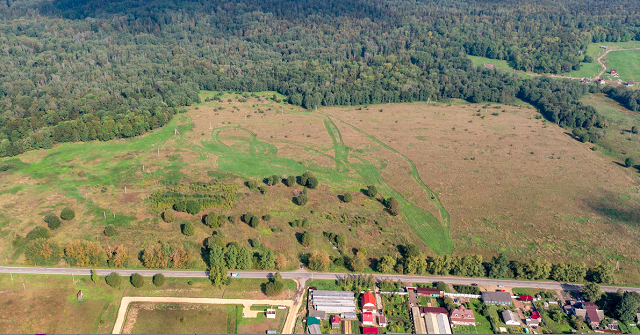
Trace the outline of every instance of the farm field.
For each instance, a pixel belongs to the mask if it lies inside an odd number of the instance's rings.
[[[51,239],[63,245],[72,240],[97,241],[104,245],[123,244],[132,255],[161,241],[183,246],[189,258],[183,268],[205,268],[200,253],[203,240],[215,231],[200,222],[210,208],[195,215],[176,213],[176,222],[168,223],[161,219],[162,208],[154,207],[149,198],[153,193],[170,191],[174,185],[213,182],[237,189],[238,199],[229,206],[212,209],[234,219],[215,229],[226,241],[249,247],[256,241],[283,257],[279,269],[294,269],[299,262],[298,254],[320,249],[335,257],[342,255],[323,236],[324,232],[346,235],[346,250],[367,248],[369,258],[397,253],[397,245],[415,244],[427,255],[480,253],[487,260],[500,251],[513,258],[544,257],[551,260],[582,260],[592,264],[606,257],[621,259],[621,281],[640,281],[638,270],[632,264],[640,259],[640,250],[631,247],[640,237],[639,229],[623,215],[634,211],[639,202],[624,200],[637,197],[637,179],[631,171],[612,163],[611,159],[574,140],[565,130],[538,118],[538,114],[530,105],[469,104],[461,101],[322,108],[312,112],[280,102],[269,92],[243,96],[229,93],[201,92],[204,102],[176,116],[168,126],[139,138],[107,142],[71,143],[0,160],[14,167],[0,174],[0,263],[24,264],[22,237],[36,226],[44,226],[43,214],[70,206],[76,211],[76,218],[54,231]],[[265,195],[244,185],[250,178],[261,184],[262,178],[272,175],[297,175],[310,170],[320,181],[318,188],[309,191],[309,202],[305,207],[294,204],[291,197],[300,186],[288,187],[280,183],[265,188]],[[390,216],[378,200],[367,197],[360,191],[368,185],[376,185],[381,195],[398,199],[403,215]],[[270,215],[256,230],[240,220],[241,214]],[[299,235],[306,230],[314,236],[308,248],[299,244]],[[182,235],[180,226],[188,221],[196,227],[193,236]],[[291,221],[307,218],[311,224],[305,229],[293,227]],[[116,236],[107,237],[102,233],[108,224],[116,228]],[[346,203],[340,200],[345,191],[353,194],[353,201]],[[142,266],[137,257],[130,257],[128,266]],[[620,242],[614,245],[604,242],[602,235]],[[217,94],[222,101],[210,101]]]
[[[227,334],[233,334],[237,333],[237,314],[241,307],[229,305],[220,306],[180,304],[147,304],[137,303],[132,305],[129,309],[123,333],[126,334],[173,334],[196,333]]]
[[[608,54],[604,60],[608,69],[615,69],[618,71],[619,79],[624,82],[631,81],[635,82],[640,81],[640,50],[626,50],[624,51],[613,51]]]
[[[215,289],[206,278],[196,279],[167,278],[165,285],[159,288],[153,285],[150,278],[145,277],[145,285],[141,288],[133,288],[128,282],[128,278],[123,278],[123,286],[117,290],[105,284],[104,277],[100,277],[97,283],[93,283],[88,276],[13,275],[13,281],[10,274],[0,274],[1,297],[3,302],[0,306],[0,314],[6,316],[0,319],[0,332],[7,333],[111,333],[120,304],[121,296],[161,296],[264,299],[271,298],[264,295],[261,290],[261,285],[265,280],[253,279],[235,279],[224,289]],[[80,290],[84,293],[83,302],[78,302],[76,295]],[[285,280],[287,287],[295,287],[295,281]],[[276,298],[287,299],[287,295],[284,293]],[[39,318],[32,318],[37,314]]]
[[[355,108],[328,108],[323,110],[341,123],[343,138],[349,139],[358,133],[350,131],[348,124],[376,137],[403,153],[416,164],[418,171],[427,185],[436,193],[451,216],[450,231],[455,244],[454,254],[480,253],[487,259],[501,251],[515,258],[541,256],[551,260],[568,259],[596,262],[596,250],[604,250],[605,256],[628,260],[640,258],[632,246],[639,233],[637,225],[611,215],[620,206],[639,207],[636,201],[620,204],[619,196],[633,197],[636,193],[637,177],[632,171],[622,168],[610,159],[590,150],[590,146],[574,140],[567,131],[536,117],[535,110],[526,106],[446,104],[430,105],[417,103],[409,105],[392,105],[370,106],[370,110],[384,109],[382,113],[373,113]],[[628,266],[625,279],[637,280],[638,273],[634,266]],[[621,242],[613,246],[601,238],[604,235]],[[410,190],[406,195],[409,200],[416,191]],[[628,240],[628,233],[636,237]],[[399,176],[409,174],[407,170]]]

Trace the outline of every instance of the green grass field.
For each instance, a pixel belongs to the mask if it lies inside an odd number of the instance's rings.
[[[605,63],[608,69],[615,69],[618,71],[619,77],[623,82],[630,81],[640,81],[640,51],[636,50],[629,50],[627,51],[612,51],[606,56]]]
[[[0,315],[5,315],[0,320],[0,329],[4,333],[111,333],[122,296],[164,296],[226,298],[267,298],[261,291],[261,284],[266,280],[256,279],[233,279],[230,285],[222,289],[215,289],[207,278],[167,278],[164,286],[157,288],[151,282],[151,278],[145,277],[145,285],[141,288],[134,288],[128,282],[128,278],[123,278],[122,288],[112,288],[105,283],[104,277],[100,277],[97,283],[93,283],[88,276],[32,275],[0,274],[0,285],[4,302],[0,306]],[[286,289],[295,290],[295,282],[285,279]],[[78,302],[76,296],[79,290],[83,291],[84,297],[82,302]],[[211,333],[211,331],[200,331],[204,333]],[[221,333],[226,333],[226,326]],[[32,316],[39,315],[38,319]]]
[[[181,306],[178,304],[164,304],[162,305],[156,305],[154,309],[139,309],[137,315],[132,333],[135,334],[174,334],[197,333],[222,334],[236,334],[236,318],[238,306],[228,305],[221,306],[219,305],[191,305]],[[132,306],[129,308],[134,308],[137,306]],[[188,307],[188,309],[183,309],[183,307]]]

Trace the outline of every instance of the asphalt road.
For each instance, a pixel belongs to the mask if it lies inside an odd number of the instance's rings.
[[[581,289],[582,284],[563,283],[547,281],[498,280],[494,279],[445,276],[428,276],[394,275],[375,274],[374,276],[377,280],[390,279],[395,281],[399,280],[406,283],[429,283],[440,281],[447,283],[468,285],[475,284],[483,286],[488,285],[503,285],[507,287],[533,288],[577,291]],[[138,273],[144,276],[151,276],[161,273],[167,277],[196,278],[208,278],[208,271],[164,270],[141,270],[119,269],[96,269],[97,275],[107,275],[115,271],[123,276],[129,276],[134,273]],[[91,275],[91,269],[71,268],[12,267],[0,267],[0,273],[51,275]],[[282,278],[295,280],[302,279],[324,279],[333,280],[343,278],[345,273],[326,273],[310,272],[303,269],[289,272],[281,272]],[[232,271],[240,274],[239,278],[267,278],[273,275],[274,271]],[[640,293],[640,288],[616,286],[600,286],[604,292],[615,292],[619,289]]]

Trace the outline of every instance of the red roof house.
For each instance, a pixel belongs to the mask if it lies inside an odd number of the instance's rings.
[[[363,325],[373,325],[374,323],[374,318],[373,313],[369,312],[365,312],[363,313],[362,314],[362,321]]]
[[[330,317],[330,321],[332,328],[333,329],[339,329],[340,327],[341,318],[337,315],[333,315]]]
[[[439,289],[435,288],[422,288],[418,287],[420,288],[416,288],[416,293],[425,296],[436,297],[440,297],[441,293],[441,292]]]
[[[362,296],[362,311],[365,312],[375,312],[376,310],[376,300],[374,295],[370,292],[365,292]]]
[[[541,315],[539,311],[533,311],[531,315],[531,318],[534,319],[540,319],[541,317]]]
[[[421,316],[423,316],[426,314],[443,314],[447,315],[449,314],[447,310],[445,308],[439,307],[421,307],[419,308]]]
[[[519,295],[520,300],[523,301],[533,301],[533,297],[529,295]]]
[[[374,327],[363,327],[362,335],[363,334],[378,334],[378,328]]]

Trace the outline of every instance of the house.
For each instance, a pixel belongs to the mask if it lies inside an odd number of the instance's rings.
[[[640,323],[640,311],[639,313],[637,313],[636,317],[636,321],[639,325]]]
[[[607,46],[605,46],[601,45],[600,48],[603,49],[607,49]]]
[[[388,323],[387,324],[386,316],[382,315],[378,315],[378,325],[381,327],[387,327]]]
[[[519,295],[519,299],[524,302],[529,302],[533,301],[533,297],[529,295]]]
[[[610,74],[613,76],[617,76],[618,74],[617,70],[613,69],[611,69]]]
[[[370,292],[365,292],[362,296],[362,311],[364,312],[368,312],[372,313],[376,312],[376,300],[374,294]]]
[[[475,326],[475,318],[474,314],[472,310],[466,308],[465,308],[464,304],[458,308],[450,310],[450,320],[452,325],[471,325]]]
[[[501,313],[504,323],[508,326],[519,326],[520,324],[520,319],[518,314],[509,310],[506,310]]]
[[[307,328],[307,333],[310,334],[322,334],[319,324],[314,324],[310,326],[308,324]]]
[[[591,80],[588,78],[583,78],[581,81],[581,82],[586,84],[590,83]]]
[[[323,311],[313,310],[309,310],[308,312],[308,316],[317,318],[321,320],[326,320],[327,318],[327,313]]]
[[[604,78],[600,78],[596,80],[599,84],[603,85],[607,83],[605,82]]]
[[[632,87],[636,84],[632,81],[628,81],[627,83],[627,87]]]
[[[564,309],[569,311],[570,314],[573,314],[580,319],[585,322],[593,329],[599,329],[599,324],[604,318],[604,311],[599,309],[594,303],[588,302],[576,302],[568,309]]]
[[[317,324],[319,325],[321,321],[320,320],[320,319],[313,317],[308,317],[307,320],[307,326],[314,325],[312,324]]]
[[[491,305],[511,305],[513,304],[511,296],[508,292],[504,292],[496,291],[498,292],[488,291],[481,292],[483,303]]]
[[[525,320],[526,325],[530,327],[534,328],[538,327],[540,322],[541,322],[541,313],[540,315],[539,311],[533,311],[530,317]]]
[[[415,290],[417,294],[420,294],[424,296],[435,297],[440,297],[442,292],[439,289],[435,288],[420,288],[420,287]]]
[[[378,328],[374,327],[363,327],[362,332],[362,334],[378,334]]]
[[[373,313],[369,312],[365,312],[363,313],[362,314],[362,321],[363,325],[373,325],[374,323],[374,318]]]
[[[276,317],[276,309],[267,309],[265,313],[267,319],[275,319]]]
[[[356,303],[354,299],[354,293],[349,291],[338,291],[316,290],[309,290],[313,308],[319,311],[323,311],[327,313],[336,314],[347,312],[356,312]]]
[[[330,321],[332,329],[340,329],[341,318],[340,317],[336,315],[332,315],[330,319]]]
[[[267,329],[266,334],[270,335],[273,334],[277,334],[277,330],[268,330]]]

